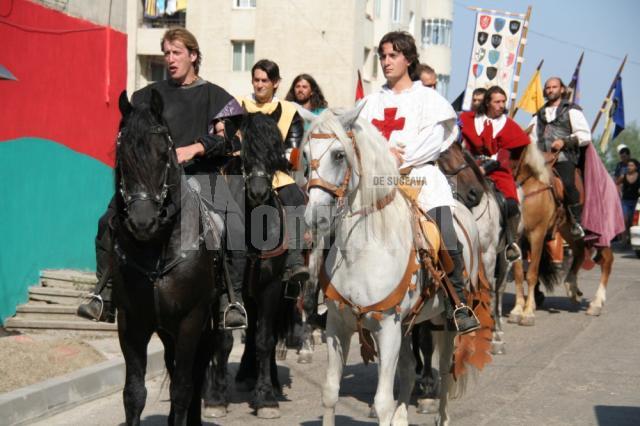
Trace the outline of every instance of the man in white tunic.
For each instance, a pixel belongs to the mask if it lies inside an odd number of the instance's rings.
[[[380,61],[387,83],[377,92],[366,97],[361,116],[370,121],[389,142],[390,149],[396,159],[402,174],[408,174],[409,178],[419,180],[423,185],[417,200],[419,206],[436,220],[443,236],[445,246],[454,262],[454,270],[449,277],[462,304],[466,302],[463,293],[464,284],[462,273],[464,266],[461,248],[454,230],[452,212],[454,201],[447,179],[435,164],[440,154],[452,144],[457,136],[456,115],[450,104],[434,90],[423,85],[414,74],[419,61],[415,42],[412,36],[405,32],[390,32],[381,39],[378,50]],[[458,309],[455,314],[459,333],[466,333],[479,328],[478,322],[468,309]]]

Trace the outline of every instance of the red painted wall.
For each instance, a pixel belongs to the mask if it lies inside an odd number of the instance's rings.
[[[95,158],[108,165],[113,167],[115,138],[120,115],[118,109],[118,96],[126,87],[126,35],[112,29],[74,18],[25,0],[0,0],[0,38],[3,50],[0,54],[0,62],[14,74],[19,81],[0,80],[0,142],[25,137],[37,137],[54,141]]]

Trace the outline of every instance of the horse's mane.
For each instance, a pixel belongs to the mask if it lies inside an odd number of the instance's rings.
[[[524,148],[521,155],[525,157],[521,160],[529,167],[535,178],[548,185],[552,180],[543,155],[535,143],[531,143]]]
[[[156,188],[160,182],[153,180],[157,177],[159,169],[157,162],[157,154],[153,147],[151,134],[149,130],[151,126],[163,124],[159,123],[147,104],[142,104],[132,109],[130,113],[121,121],[119,141],[116,151],[116,171],[118,176],[123,168],[132,180],[141,184],[148,188]],[[120,184],[118,178],[116,185]]]
[[[323,112],[312,124],[307,134],[317,132],[335,134],[344,147],[348,161],[359,178],[358,196],[353,207],[356,209],[375,205],[377,201],[382,199],[395,188],[399,177],[399,173],[395,161],[389,152],[388,143],[370,123],[362,118],[357,118],[351,127],[358,149],[358,157],[350,138],[347,134],[337,115],[329,109]],[[384,235],[384,231],[390,223],[398,218],[397,204],[391,203],[382,210],[380,215],[375,215],[381,220],[373,220],[373,232],[377,235]]]
[[[287,172],[288,166],[288,162],[285,155],[283,138],[275,120],[269,116],[262,113],[251,113],[246,115],[241,125],[242,143],[242,149],[241,156],[246,171],[251,170],[258,164],[264,166],[267,172],[271,174],[278,170]]]

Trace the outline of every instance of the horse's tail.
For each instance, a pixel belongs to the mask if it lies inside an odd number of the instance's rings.
[[[538,279],[544,286],[547,291],[552,292],[554,288],[560,281],[560,275],[558,270],[554,265],[550,247],[547,243],[544,243],[539,264],[538,275]],[[522,257],[525,258],[530,251],[530,246],[528,240],[522,237],[521,241]]]

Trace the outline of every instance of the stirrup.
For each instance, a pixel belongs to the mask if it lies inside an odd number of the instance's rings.
[[[480,322],[478,318],[472,308],[462,303],[461,304],[461,305],[455,308],[453,312],[453,320],[456,330],[456,331],[461,332],[460,331],[457,320],[456,315],[457,312],[463,310],[468,310],[473,317],[476,321],[478,325],[477,327],[469,329],[464,331],[464,333],[468,333],[476,330],[480,328]]]
[[[248,315],[246,309],[241,303],[235,302],[229,304],[225,309],[223,313],[223,319],[220,327],[225,330],[243,330],[247,328],[248,319]],[[227,315],[232,308],[237,309],[243,314],[246,320],[244,325],[238,326],[227,326]]]
[[[577,239],[581,239],[585,237],[585,233],[584,228],[577,222],[572,225],[571,230],[571,235],[577,238]]]
[[[504,255],[507,262],[513,262],[518,261],[522,259],[522,252],[520,248],[516,242],[511,243],[505,247],[504,251]],[[515,259],[511,260],[507,257],[507,252],[510,248],[515,251],[516,251],[517,255]]]
[[[302,290],[302,283],[298,281],[293,281],[289,280],[285,282],[284,295],[285,299],[293,300],[297,300]]]
[[[98,300],[100,304],[100,309],[97,318],[92,318],[91,320],[96,322],[100,322],[100,318],[102,318],[102,316],[104,309],[104,301],[101,295],[93,293],[89,293],[87,298],[85,298],[89,301],[85,304],[90,304],[94,299]],[[85,318],[86,320],[86,317],[82,317]]]

